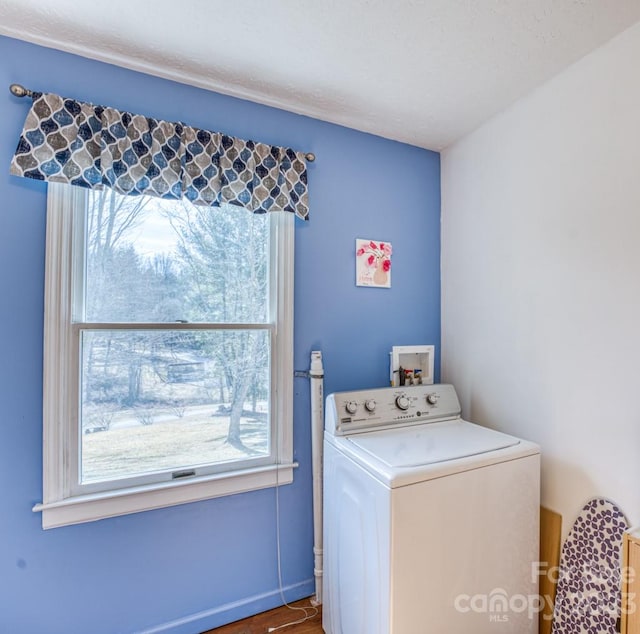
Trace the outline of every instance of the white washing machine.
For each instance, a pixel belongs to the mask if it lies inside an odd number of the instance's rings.
[[[539,448],[534,444],[463,420],[454,386],[441,384],[329,394],[326,403],[324,447],[324,563],[323,628],[327,634],[533,634],[538,631],[538,587],[537,568],[539,537]]]

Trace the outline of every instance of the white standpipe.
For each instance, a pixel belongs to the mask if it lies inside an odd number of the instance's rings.
[[[323,549],[323,502],[322,498],[323,492],[323,434],[324,426],[323,403],[323,382],[324,374],[322,360],[322,353],[318,351],[312,351],[310,369],[311,421],[311,439],[313,484],[314,554],[315,597],[312,601],[313,606],[322,604]]]

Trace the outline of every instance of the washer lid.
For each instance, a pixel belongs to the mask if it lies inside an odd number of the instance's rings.
[[[414,467],[453,460],[514,446],[520,443],[520,439],[459,419],[455,420],[411,426],[351,436],[347,439],[358,447],[390,467]]]

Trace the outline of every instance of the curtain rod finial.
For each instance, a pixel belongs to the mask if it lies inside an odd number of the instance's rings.
[[[32,96],[32,92],[19,84],[11,84],[9,88],[11,93],[15,96],[18,97]]]
[[[305,157],[308,162],[314,162],[316,157],[314,153],[313,153],[310,152],[305,154]]]

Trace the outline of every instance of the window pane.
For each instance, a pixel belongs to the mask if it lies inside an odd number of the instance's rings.
[[[229,205],[221,207],[196,207],[185,201],[169,201],[148,197],[126,197],[107,189],[89,192],[86,228],[85,317],[79,321],[100,322],[200,322],[265,323],[267,319],[268,281],[269,225],[266,215],[253,214],[244,209]]]
[[[180,331],[172,330],[83,330],[81,338],[81,483],[123,478],[158,471],[184,469],[192,466],[225,463],[270,455],[269,428],[269,330],[251,330]]]

